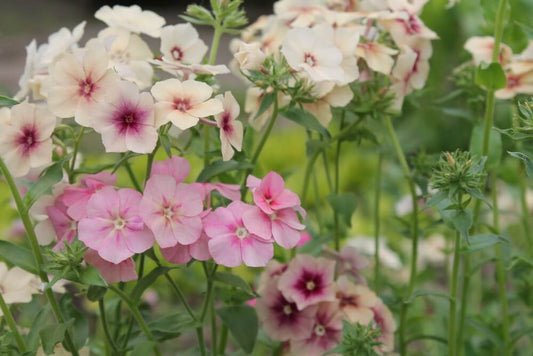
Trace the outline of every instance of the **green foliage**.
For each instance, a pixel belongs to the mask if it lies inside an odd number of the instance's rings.
[[[369,325],[364,326],[358,323],[354,325],[343,319],[343,337],[341,342],[338,346],[326,353],[326,355],[335,354],[340,354],[344,356],[379,356],[380,354],[374,348],[382,344],[380,341],[376,341],[381,335],[381,331],[379,327],[376,328],[374,324],[370,323]]]
[[[506,77],[502,67],[499,62],[493,62],[489,64],[482,62],[476,70],[476,74],[475,78],[477,84],[485,88],[490,91],[495,91],[499,89],[505,88],[506,84]]]
[[[53,325],[48,326],[41,329],[40,334],[42,346],[44,351],[46,355],[53,355],[55,346],[56,345],[64,340],[65,333],[70,327],[74,325],[75,319],[71,319],[65,323],[61,323]]]
[[[35,183],[31,184],[28,191],[24,197],[24,203],[27,210],[43,195],[50,192],[53,185],[60,181],[63,177],[63,164],[69,160],[70,156],[69,155],[56,162],[46,169]]]
[[[38,269],[35,264],[35,260],[31,251],[28,249],[19,245],[17,245],[6,240],[0,240],[0,257],[6,261],[27,271],[33,274],[38,274]]]
[[[188,6],[185,14],[180,16],[184,20],[197,25],[207,25],[215,27],[219,27],[225,32],[235,34],[239,32],[239,28],[245,26],[248,22],[245,12],[241,7],[243,0],[231,0],[227,1],[215,0],[211,0],[211,4],[212,12],[202,6],[193,4]]]
[[[208,182],[213,178],[228,172],[236,170],[245,170],[254,168],[253,164],[245,162],[240,162],[232,160],[228,161],[223,161],[219,160],[212,163],[201,171],[197,178],[197,182]]]
[[[322,135],[326,137],[331,137],[331,136],[325,127],[320,124],[314,115],[307,111],[296,107],[290,107],[280,111],[280,115],[300,125],[309,130],[318,132]]]
[[[254,308],[247,305],[239,305],[235,306],[230,306],[217,309],[217,313],[232,335],[239,345],[245,352],[250,353],[252,352],[257,338],[258,328],[258,319]]]
[[[354,193],[340,193],[342,194],[330,195],[327,198],[327,199],[333,210],[337,212],[347,226],[351,227],[352,225],[351,221],[352,217],[357,205],[356,202],[356,197]]]
[[[0,107],[10,107],[19,103],[18,101],[8,97],[0,95]]]

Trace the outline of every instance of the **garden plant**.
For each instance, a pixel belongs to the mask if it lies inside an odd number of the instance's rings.
[[[95,38],[84,36],[85,23],[51,34],[46,43],[30,42],[18,93],[0,96],[0,178],[1,220],[9,224],[0,237],[0,355],[9,355],[387,355],[531,355],[533,347],[533,250],[531,178],[533,174],[533,46],[531,21],[533,5],[516,0],[464,0],[460,3],[420,0],[279,0],[271,12],[249,23],[242,0],[211,0],[208,6],[192,5],[171,24],[154,12],[136,6],[102,6],[94,15],[102,24]],[[437,96],[424,87],[429,75],[443,59],[433,58],[433,46],[441,39],[432,22],[421,20],[425,5],[446,14],[470,1],[483,19],[477,34],[461,44],[462,63],[443,75]],[[450,130],[415,127],[406,138],[397,127],[428,106],[457,125]],[[444,136],[447,149],[436,151],[419,143],[422,135]],[[219,52],[222,35],[230,38],[231,63],[221,63]],[[243,82],[245,90],[225,86],[224,76]],[[211,39],[200,36],[197,27],[211,28]],[[361,188],[354,177],[364,177],[369,183]],[[424,121],[437,120],[425,111]],[[461,135],[469,144],[455,144]]]

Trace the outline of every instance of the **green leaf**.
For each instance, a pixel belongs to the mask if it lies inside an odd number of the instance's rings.
[[[506,26],[503,36],[503,42],[511,48],[514,53],[519,53],[523,51],[523,50],[527,48],[529,42],[528,35],[525,30],[522,26],[516,23],[511,24]]]
[[[28,249],[19,245],[17,245],[5,240],[0,240],[0,257],[6,261],[27,271],[31,273],[36,275],[38,274],[38,270],[35,265],[35,260],[31,251]]]
[[[471,210],[451,210],[449,216],[445,219],[449,219],[449,222],[453,225],[456,230],[460,232],[462,237],[468,241],[468,232],[472,225],[473,221],[473,215]]]
[[[520,152],[512,152],[508,151],[508,154],[523,161],[526,169],[526,172],[529,177],[533,177],[533,163],[527,154]]]
[[[219,271],[213,276],[213,280],[220,283],[226,284],[231,286],[242,290],[248,293],[253,294],[253,292],[249,284],[241,277],[230,272]]]
[[[46,169],[38,181],[31,185],[29,189],[24,198],[24,202],[26,209],[30,209],[37,199],[43,195],[51,191],[52,186],[58,182],[63,178],[63,171],[62,167],[63,163],[67,160],[67,158],[63,158]]]
[[[501,338],[498,333],[482,323],[476,320],[469,318],[467,318],[468,323],[472,326],[482,334],[489,340],[497,346],[501,346],[503,343]]]
[[[10,107],[19,103],[18,101],[8,97],[0,95],[0,107]]]
[[[533,261],[523,256],[513,256],[509,265],[507,268],[508,271],[512,271],[519,274],[521,273],[528,272],[529,274],[529,270],[533,269]]]
[[[510,343],[509,347],[511,347],[519,341],[521,337],[533,334],[533,327],[528,327],[526,328],[522,328],[518,330],[513,331],[511,334],[512,339]]]
[[[272,104],[274,100],[274,93],[268,93],[270,94],[265,94],[262,99],[258,110],[253,119],[254,120],[256,119],[264,113]]]
[[[342,218],[345,224],[349,227],[351,227],[351,219],[357,205],[356,202],[356,197],[354,193],[343,193],[335,195],[328,195],[327,199],[333,210],[339,214]]]
[[[171,268],[160,266],[152,270],[149,274],[145,276],[140,280],[138,282],[133,290],[130,294],[131,300],[134,304],[138,303],[144,291],[149,287],[162,275],[168,272]]]
[[[168,157],[171,158],[172,156],[171,145],[169,137],[167,134],[163,134],[161,135],[160,136],[160,143]]]
[[[475,80],[477,85],[481,86],[489,90],[495,91],[506,87],[506,76],[504,71],[500,63],[494,62],[489,64],[482,62],[476,69]]]
[[[51,308],[50,305],[47,304],[39,310],[36,316],[32,319],[32,323],[31,328],[26,340],[27,345],[30,350],[34,350],[38,348],[39,344],[39,333],[43,328],[48,320]]]
[[[501,134],[497,131],[491,129],[489,140],[489,150],[487,159],[486,166],[488,170],[495,168],[500,164],[502,153],[502,145]],[[481,158],[483,157],[483,147],[484,125],[480,124],[475,126],[472,132],[470,144],[470,150],[473,156]]]
[[[215,177],[223,173],[235,170],[240,170],[251,169],[255,166],[253,164],[245,162],[238,162],[233,160],[227,161],[219,161],[214,162],[201,171],[197,178],[197,182],[206,182]]]
[[[42,328],[40,332],[39,332],[44,353],[51,356],[54,352],[55,345],[63,341],[67,329],[74,325],[74,319],[71,319],[65,323],[63,323],[52,325]]]
[[[107,287],[108,285],[105,281],[101,276],[99,271],[95,268],[91,266],[87,266],[82,269],[80,278],[80,282],[86,285],[90,286],[94,286]]]
[[[506,243],[509,241],[501,236],[493,234],[480,234],[478,235],[470,236],[468,240],[469,244],[463,248],[463,252],[469,253],[492,246],[497,243]]]
[[[200,326],[202,324],[198,321],[194,321],[187,313],[177,313],[175,314],[169,315],[153,321],[149,322],[148,325],[149,329],[153,332],[154,336],[158,341],[162,341],[170,338],[174,338],[178,336],[182,333],[188,330],[194,329]]]
[[[102,300],[107,292],[107,288],[99,286],[93,285],[92,285],[88,288],[87,293],[87,297],[90,301],[95,302]]]
[[[74,338],[75,343],[79,349],[85,344],[89,336],[89,322],[87,318],[74,304],[72,298],[70,294],[65,294],[59,299],[59,304],[65,319],[73,320],[72,328],[69,325],[69,329]]]
[[[152,354],[157,343],[152,341],[145,341],[135,346],[132,351],[130,355],[131,356],[143,356],[150,355]]]
[[[319,122],[314,115],[302,109],[295,107],[290,107],[280,112],[281,115],[286,118],[310,130],[318,132],[329,139],[331,136],[327,129],[322,126]]]
[[[480,4],[483,12],[483,17],[487,23],[493,26],[495,20],[497,16],[499,1],[497,0],[481,0]],[[511,13],[510,1],[506,1],[504,12],[503,21],[504,24],[507,23]]]
[[[404,303],[408,304],[413,302],[416,298],[424,296],[430,296],[442,298],[450,300],[454,299],[449,295],[443,292],[431,290],[421,289],[422,290],[417,290],[413,292],[413,294],[408,298],[410,299],[405,300]]]
[[[217,313],[223,322],[228,328],[231,334],[244,351],[248,353],[252,352],[256,341],[258,330],[258,319],[255,309],[247,305],[240,305],[238,306],[230,306],[217,309]]]
[[[434,207],[438,205],[446,199],[448,198],[448,192],[439,190],[438,192],[431,196],[431,198],[426,202],[424,208],[422,209],[428,209],[426,208]]]

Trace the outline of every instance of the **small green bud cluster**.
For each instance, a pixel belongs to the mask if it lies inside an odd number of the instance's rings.
[[[64,245],[64,249],[56,251],[50,250],[46,252],[47,258],[49,262],[46,267],[46,270],[56,276],[61,276],[61,278],[65,278],[77,280],[81,279],[83,257],[87,249],[81,241],[75,239],[71,244],[65,243]]]
[[[212,12],[202,6],[196,5],[189,5],[184,15],[180,16],[185,20],[194,24],[201,25],[220,26],[224,32],[235,34],[239,32],[239,28],[245,26],[248,22],[245,12],[241,7],[243,0],[211,0]]]
[[[340,354],[344,356],[377,356],[381,354],[377,352],[376,347],[380,346],[383,342],[376,341],[381,335],[381,330],[375,324],[371,323],[368,325],[364,326],[358,323],[354,325],[343,319],[343,338],[341,342],[338,346],[327,353],[328,354]]]

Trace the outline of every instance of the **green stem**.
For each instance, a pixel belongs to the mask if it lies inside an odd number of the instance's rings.
[[[418,246],[419,229],[418,226],[418,197],[416,191],[415,185],[411,177],[411,173],[404,154],[396,134],[390,117],[386,115],[384,119],[386,127],[395,151],[402,168],[405,177],[408,183],[413,205],[412,218],[412,242],[411,265],[407,296],[410,296],[413,292],[416,284],[417,270]],[[402,356],[406,355],[407,344],[405,342],[405,338],[407,314],[409,303],[403,303],[401,308],[400,317],[399,335],[400,343],[400,353]]]
[[[154,149],[147,157],[146,171],[144,184],[146,184],[147,180],[150,178],[151,172],[152,167],[155,156],[160,146],[160,141],[158,140],[156,145]]]
[[[463,259],[463,275],[461,292],[461,296],[459,318],[458,330],[457,335],[458,339],[456,344],[459,349],[458,351],[458,355],[462,355],[464,351],[463,344],[463,337],[467,306],[468,298],[468,292],[470,284],[471,277],[470,266],[470,255],[466,253]]]
[[[380,259],[379,255],[380,225],[380,211],[381,189],[382,191],[381,180],[382,168],[383,154],[381,150],[378,159],[378,163],[376,177],[376,182],[374,202],[374,239],[375,243],[374,262],[374,273],[375,293],[379,296],[380,284]]]
[[[100,299],[98,302],[101,320],[105,335],[108,342],[115,354],[118,354],[119,352],[115,343],[114,342],[109,330],[105,311],[104,300]]]
[[[154,342],[156,341],[137,307],[129,298],[124,292],[112,285],[110,285],[109,288],[111,290],[121,298],[125,303],[128,307],[148,340]],[[161,356],[161,354],[157,346],[154,344],[154,352],[156,355]]]
[[[204,129],[204,168],[208,166],[210,162],[209,152],[210,146],[210,126],[205,124]]]
[[[306,202],[309,185],[309,183],[313,169],[314,164],[320,154],[321,150],[316,150],[313,154],[307,161],[307,163],[304,178],[303,186],[301,196],[301,202],[302,206],[305,206],[305,202]]]
[[[73,154],[70,168],[69,173],[69,183],[73,183],[74,179],[74,175],[71,173],[74,171],[80,142],[82,137],[83,137],[85,128],[81,126],[79,133],[74,142]]]
[[[137,191],[142,192],[142,189],[136,177],[128,160],[126,159],[124,162],[124,166],[132,183],[134,187]]]
[[[219,346],[219,354],[221,355],[225,355],[226,343],[227,345],[228,330],[227,326],[224,324],[223,323],[221,330],[221,336]]]
[[[218,48],[221,36],[223,33],[223,29],[218,21],[217,21],[214,26],[214,32],[213,36],[208,64],[211,65],[215,64],[218,50]]]
[[[530,221],[530,215],[527,203],[527,181],[526,177],[524,173],[525,167],[524,163],[521,163],[521,168],[519,174],[520,194],[520,198],[522,217],[523,225],[528,245],[529,250],[531,251],[533,247],[532,234],[532,229]]]
[[[3,173],[12,195],[26,232],[36,264],[41,281],[46,284],[49,282],[48,276],[42,267],[44,265],[44,261],[36,235],[28,213],[28,209],[24,204],[15,182],[11,174],[7,168],[3,160],[0,157],[0,169]],[[45,288],[45,295],[52,308],[55,317],[58,323],[64,323],[64,318],[51,288]],[[74,356],[78,355],[77,349],[68,329],[65,334],[65,346],[71,351]]]
[[[22,354],[26,353],[27,349],[23,339],[18,329],[15,321],[8,306],[7,305],[1,293],[0,294],[0,308],[3,314],[3,316],[12,332],[14,336],[18,346],[20,353]]]
[[[215,305],[214,294],[212,294],[210,305],[211,328],[211,342],[212,354],[213,356],[217,356],[218,352],[217,345],[217,329],[216,320]]]
[[[459,269],[460,256],[461,236],[459,231],[456,232],[454,247],[454,258],[453,263],[452,276],[450,288],[450,305],[448,323],[448,355],[451,356],[456,355],[456,317],[457,311],[456,307],[457,305],[456,301],[458,281]]]

